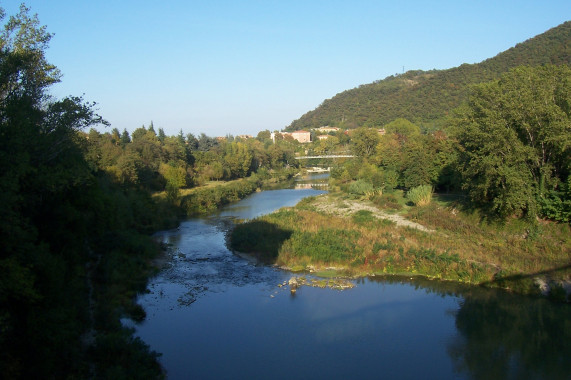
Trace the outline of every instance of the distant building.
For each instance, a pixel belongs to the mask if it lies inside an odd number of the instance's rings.
[[[294,139],[301,143],[307,143],[311,142],[311,133],[307,131],[301,130],[289,133],[291,132],[272,132],[270,136],[273,141],[275,142],[276,136],[280,135],[284,137],[286,136],[290,136]]]
[[[331,137],[330,135],[320,135],[316,137],[320,140],[325,140]]]
[[[237,137],[241,139],[249,139],[253,138],[253,136],[251,135],[244,134],[246,135],[238,135]]]
[[[301,130],[300,131],[296,131],[291,133],[291,135],[293,138],[301,143],[307,143],[311,142],[311,133],[307,131]]]

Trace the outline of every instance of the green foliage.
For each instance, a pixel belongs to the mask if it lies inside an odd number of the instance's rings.
[[[374,189],[372,183],[368,182],[364,180],[359,180],[350,184],[349,188],[348,190],[350,194],[361,196],[373,192]]]
[[[118,171],[123,168],[116,158],[121,152],[118,130],[104,136],[96,132],[88,134],[99,145],[90,148],[79,131],[94,125],[107,123],[94,112],[94,106],[77,97],[70,97],[58,100],[48,95],[49,86],[59,80],[59,73],[55,67],[46,62],[44,52],[51,36],[39,24],[36,16],[29,16],[27,8],[22,6],[18,15],[10,18],[0,38],[0,220],[0,238],[2,245],[0,256],[0,366],[4,378],[74,378],[103,377],[104,369],[97,366],[88,343],[81,338],[93,334],[101,337],[102,320],[113,320],[115,325],[106,331],[119,329],[119,312],[112,305],[132,306],[135,291],[144,287],[151,257],[157,250],[149,241],[128,252],[128,260],[116,260],[112,270],[126,275],[124,261],[137,261],[136,273],[144,279],[136,284],[131,284],[133,277],[111,276],[111,269],[104,264],[111,256],[125,259],[127,249],[118,250],[108,244],[115,244],[118,231],[139,236],[150,228],[162,214],[154,204],[140,202],[145,196],[136,197],[109,183],[111,177],[98,169],[104,166]],[[145,346],[137,352],[150,366],[158,364]],[[124,362],[125,371],[138,371],[128,362]],[[121,288],[124,292],[108,292],[104,289]],[[161,376],[160,367],[151,377]],[[118,178],[128,177],[123,172]]]
[[[571,174],[565,183],[560,186],[561,191],[551,190],[545,193],[539,200],[542,214],[548,218],[557,221],[571,223]]]
[[[209,213],[226,204],[240,200],[260,187],[262,183],[256,175],[249,178],[237,181],[233,181],[227,184],[209,188],[199,188],[187,195],[181,197],[181,208],[185,211],[187,215],[196,215]]]
[[[394,134],[408,137],[420,134],[420,128],[406,119],[402,118],[398,118],[388,123],[383,127],[387,133],[392,133]]]
[[[230,179],[241,178],[248,176],[252,161],[252,155],[249,151],[246,145],[240,142],[233,142],[226,145],[226,148],[224,158],[224,165],[228,174],[226,178]]]
[[[369,224],[376,221],[378,219],[373,216],[371,211],[367,210],[360,210],[353,214],[352,218],[355,223],[363,225]]]
[[[569,173],[571,166],[571,115],[568,108],[571,103],[571,67],[544,66],[535,68],[523,67],[515,69],[504,75],[501,80],[476,86],[468,106],[460,111],[457,122],[458,136],[462,149],[460,170],[464,181],[464,186],[473,201],[502,217],[510,215],[535,215],[539,210],[538,200],[548,191],[553,190]]]
[[[432,198],[433,188],[429,185],[423,185],[410,189],[407,193],[407,198],[414,204],[418,206],[425,206],[431,203]]]
[[[351,136],[351,146],[352,152],[356,155],[360,157],[367,158],[372,156],[376,154],[376,148],[380,140],[380,135],[376,129],[368,128],[360,128],[355,130]]]
[[[404,187],[409,189],[415,187],[423,185],[429,185],[435,182],[438,177],[438,169],[435,164],[433,152],[428,150],[424,141],[416,143],[409,141],[404,147],[404,154],[405,160],[403,163],[404,170],[402,172],[402,183]]]
[[[360,253],[360,249],[357,245],[356,242],[360,235],[359,231],[351,231],[335,229],[323,228],[316,233],[296,231],[284,245],[284,250],[292,252],[293,256],[304,257],[311,257],[313,260],[325,262],[346,262],[351,260]]]

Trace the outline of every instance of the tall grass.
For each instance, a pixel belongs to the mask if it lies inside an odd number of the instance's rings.
[[[421,207],[430,204],[432,199],[433,189],[430,185],[421,185],[410,189],[407,193],[407,198],[414,204]]]

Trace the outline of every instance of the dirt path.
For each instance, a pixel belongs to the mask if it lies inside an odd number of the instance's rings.
[[[398,214],[390,214],[378,209],[371,203],[367,201],[347,200],[333,200],[330,196],[324,195],[316,198],[313,204],[319,211],[332,215],[346,217],[351,215],[358,211],[363,210],[370,211],[372,215],[380,219],[385,219],[395,222],[398,226],[414,228],[426,232],[436,232],[418,223],[411,221]]]

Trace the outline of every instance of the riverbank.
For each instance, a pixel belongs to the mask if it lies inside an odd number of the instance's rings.
[[[231,237],[232,249],[252,253],[261,259],[285,268],[311,271],[318,274],[333,266],[339,275],[348,276],[395,275],[418,276],[507,289],[524,294],[544,294],[559,300],[565,300],[571,279],[571,232],[568,225],[540,221],[535,227],[518,220],[510,220],[503,224],[485,222],[477,215],[462,212],[456,202],[442,197],[424,207],[405,207],[397,195],[392,195],[391,202],[371,202],[352,198],[339,193],[305,199],[295,208],[283,209],[245,224],[237,226]]]
[[[188,189],[180,189],[176,198],[173,202],[173,206],[177,208],[181,217],[188,217],[209,214],[226,205],[240,200],[256,191],[261,191],[261,189],[270,186],[286,181],[294,177],[297,172],[295,169],[285,169],[280,171],[265,171],[261,174],[253,173],[249,177],[228,181],[211,181],[201,186]],[[158,201],[165,201],[167,197],[166,191],[154,193],[153,198]]]

